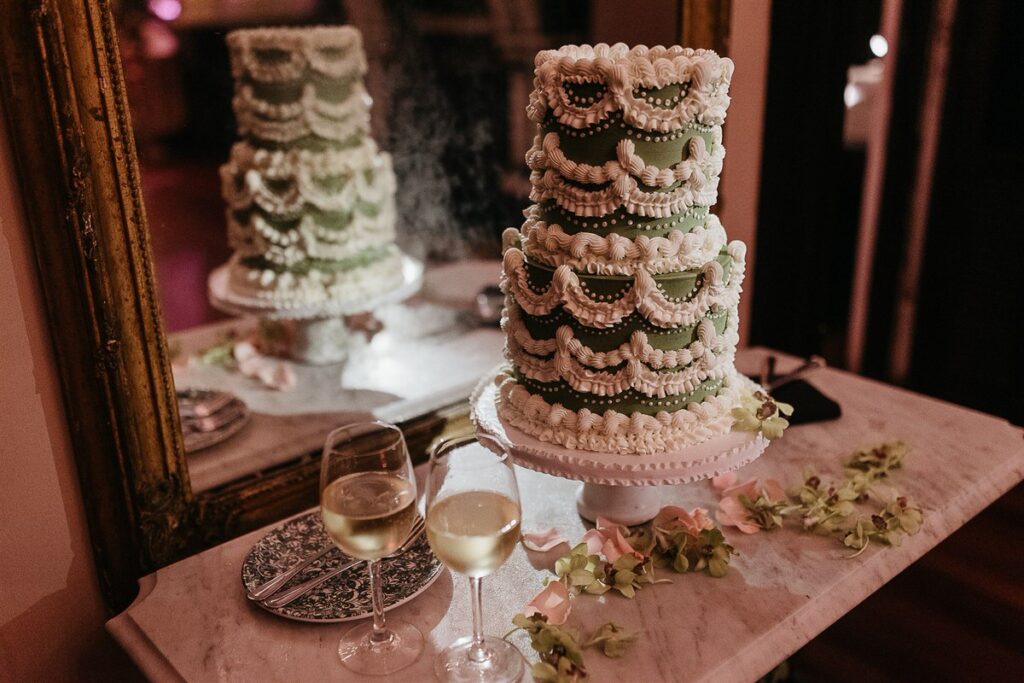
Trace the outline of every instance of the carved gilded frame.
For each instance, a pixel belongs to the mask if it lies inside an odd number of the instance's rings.
[[[313,453],[213,491],[194,494],[191,489],[179,426],[171,366],[156,293],[148,232],[111,0],[11,0],[0,4],[0,83],[57,362],[101,587],[111,608],[120,611],[134,598],[138,577],[194,552],[316,503],[317,454]],[[728,0],[685,0],[680,34],[696,43],[712,40],[722,48],[728,22]],[[465,411],[457,409],[402,425],[413,453],[422,453],[437,434],[467,427]],[[709,21],[705,16],[716,17],[711,33],[697,29]]]

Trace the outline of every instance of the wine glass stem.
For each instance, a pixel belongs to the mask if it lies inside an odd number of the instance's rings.
[[[368,565],[370,576],[370,585],[373,614],[373,632],[370,639],[375,643],[382,643],[390,640],[391,634],[387,629],[385,623],[382,588],[382,583],[379,560],[369,560]]]
[[[482,579],[477,577],[469,577],[472,609],[473,615],[473,627],[472,644],[468,652],[470,660],[476,663],[483,663],[489,659],[489,654],[484,644],[481,587]]]

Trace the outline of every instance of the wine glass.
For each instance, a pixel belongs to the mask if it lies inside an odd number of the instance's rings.
[[[439,559],[452,570],[469,577],[473,615],[473,635],[457,640],[437,656],[435,671],[439,679],[450,682],[519,681],[524,671],[524,659],[515,647],[503,639],[483,635],[481,580],[502,565],[510,555],[520,536],[521,511],[515,474],[507,449],[498,441],[485,435],[443,441],[432,450],[427,486],[426,527],[430,546]]]
[[[401,431],[393,425],[376,421],[353,424],[336,429],[327,436],[323,452],[320,483],[321,514],[326,531],[336,545],[346,554],[367,561],[374,620],[349,629],[339,642],[338,654],[345,667],[362,674],[383,675],[397,671],[411,664],[423,650],[423,636],[415,626],[395,618],[385,624],[379,559],[397,550],[407,537],[416,518],[416,483],[407,448]]]

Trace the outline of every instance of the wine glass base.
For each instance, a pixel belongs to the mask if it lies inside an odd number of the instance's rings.
[[[403,621],[389,618],[386,627],[391,636],[388,640],[378,643],[372,642],[373,627],[372,623],[364,623],[352,628],[342,637],[338,647],[338,654],[344,666],[354,672],[366,675],[385,675],[396,672],[412,664],[423,651],[424,641],[422,634],[415,626]]]
[[[515,646],[501,638],[491,637],[484,637],[484,646],[489,655],[483,662],[475,662],[469,657],[473,644],[471,637],[465,637],[457,640],[438,655],[435,661],[435,673],[439,680],[449,683],[512,683],[520,681],[525,671],[525,664],[523,656]]]

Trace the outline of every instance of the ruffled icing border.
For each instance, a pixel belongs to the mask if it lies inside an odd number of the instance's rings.
[[[653,348],[642,331],[635,331],[630,339],[611,352],[595,352],[575,338],[571,327],[563,326],[558,329],[555,340],[555,348],[551,357],[541,358],[525,351],[513,333],[508,336],[507,357],[521,373],[530,379],[540,382],[564,381],[576,391],[607,397],[632,389],[646,396],[659,398],[692,392],[705,380],[721,378],[732,366],[738,337],[733,330],[717,336],[709,322],[703,320],[699,327],[706,337],[709,327],[713,336],[693,343],[689,348],[666,352]],[[680,370],[657,372],[658,369],[680,366]],[[623,363],[624,367],[615,371],[602,370]]]
[[[677,46],[648,48],[642,45],[631,48],[621,43],[610,46],[606,44],[573,46],[539,52],[535,59],[535,85],[527,111],[531,120],[540,124],[549,111],[564,125],[579,129],[606,120],[612,111],[621,110],[625,121],[631,125],[648,131],[669,132],[694,121],[707,125],[721,125],[730,101],[728,91],[733,71],[733,62],[707,50],[694,50]],[[636,88],[661,88],[670,84],[686,84],[685,94],[672,107],[660,107],[633,93]],[[563,86],[567,83],[603,83],[607,86],[602,96],[585,107],[572,102]]]
[[[731,367],[739,339],[735,310],[721,336],[717,333],[712,322],[704,318],[697,326],[696,339],[687,347],[668,351],[654,348],[643,330],[635,330],[628,340],[612,351],[594,351],[577,338],[571,325],[561,325],[553,338],[535,340],[523,323],[515,305],[507,305],[502,325],[507,336],[506,357],[528,378],[541,382],[564,381],[577,391],[602,396],[613,396],[629,389],[633,389],[649,397],[663,398],[669,395],[691,392],[704,380],[721,378],[725,370]],[[624,364],[625,368],[612,372],[603,371]],[[676,371],[654,372],[670,368],[682,368]]]
[[[745,244],[734,240],[727,248],[733,261],[728,282],[723,282],[724,270],[719,262],[712,260],[701,267],[701,283],[693,294],[686,300],[668,297],[658,286],[653,276],[645,270],[637,270],[633,277],[633,284],[620,298],[612,300],[594,300],[584,290],[579,275],[566,265],[557,267],[547,288],[542,292],[534,291],[530,284],[525,255],[518,248],[510,247],[504,252],[502,286],[504,292],[513,296],[520,307],[531,315],[546,316],[559,305],[563,306],[583,325],[602,329],[611,327],[636,311],[657,327],[671,327],[695,324],[708,311],[737,306],[744,273]]]
[[[300,218],[308,205],[324,211],[339,211],[349,209],[357,199],[372,204],[378,204],[393,197],[397,187],[389,155],[380,151],[368,160],[362,151],[348,161],[339,156],[324,156],[322,162],[302,163],[303,156],[295,157],[295,164],[275,166],[269,162],[247,167],[247,159],[257,160],[258,152],[250,157],[234,158],[221,167],[222,195],[230,210],[244,210],[256,205],[268,213],[285,218]],[[317,183],[317,178],[344,175],[350,178],[341,189],[325,189]],[[276,189],[270,186],[269,180],[285,183],[283,189]],[[244,180],[239,188],[235,181],[240,176]],[[370,165],[362,167],[357,162],[369,161]],[[337,168],[330,168],[332,161],[339,161]],[[366,171],[374,171],[368,181]]]
[[[395,288],[403,282],[402,254],[393,247],[386,256],[368,265],[334,273],[315,271],[302,275],[289,272],[277,273],[271,270],[253,269],[241,263],[236,253],[229,262],[229,290],[233,295],[282,308],[296,308],[331,301],[351,301],[374,296],[385,290]]]
[[[556,268],[564,264],[579,272],[604,275],[631,275],[640,269],[656,274],[682,271],[696,268],[717,257],[728,240],[725,231],[716,215],[709,215],[704,226],[698,226],[687,232],[673,230],[665,236],[638,236],[635,240],[613,232],[604,237],[587,231],[568,235],[559,224],[545,222],[537,218],[538,211],[533,210],[528,213],[519,235],[509,235],[508,240],[520,239],[523,251],[530,259]]]
[[[232,211],[228,211],[228,229],[229,243],[241,257],[260,256],[273,263],[284,266],[290,266],[308,259],[339,260],[354,256],[365,249],[386,244],[395,239],[395,212],[393,202],[385,201],[380,204],[378,213],[372,217],[354,210],[351,223],[340,229],[326,227],[317,223],[312,215],[306,214],[300,220],[297,226],[287,230],[279,230],[255,211],[246,223],[239,222]]]
[[[237,81],[247,76],[256,81],[272,83],[292,81],[301,78],[308,69],[332,78],[359,77],[366,73],[367,65],[360,31],[353,26],[316,26],[318,27],[241,29],[230,32],[227,37],[231,58],[232,76]],[[287,59],[264,59],[263,51],[279,54],[285,51]]]
[[[385,152],[381,152],[372,138],[363,138],[357,146],[340,149],[315,150],[290,148],[273,150],[255,147],[247,141],[236,142],[232,147],[226,165],[233,174],[255,171],[268,178],[290,178],[303,171],[315,177],[347,175],[370,170],[378,171],[390,166],[390,156]]]
[[[527,434],[545,442],[558,444],[568,448],[615,454],[640,455],[661,452],[699,443],[730,431],[733,423],[732,410],[739,402],[739,391],[733,370],[725,374],[725,381],[716,396],[688,404],[687,408],[672,412],[662,411],[653,416],[640,413],[626,414],[611,410],[599,413],[584,409],[572,411],[557,403],[551,405],[541,396],[529,392],[508,372],[500,373],[496,379],[499,395],[497,410],[502,419]]]
[[[333,141],[343,141],[358,133],[368,133],[370,125],[370,98],[361,82],[353,84],[353,92],[341,102],[329,102],[318,98],[315,87],[311,84],[306,84],[299,99],[291,102],[276,104],[255,97],[253,88],[247,84],[239,86],[232,101],[240,134],[280,143],[288,143],[311,134]]]
[[[687,141],[687,157],[671,167],[662,168],[646,163],[636,152],[634,141],[628,138],[620,140],[616,146],[616,158],[599,165],[586,164],[567,158],[561,148],[559,135],[554,132],[547,133],[542,140],[538,134],[533,145],[526,155],[527,166],[533,171],[555,170],[566,179],[581,183],[600,184],[617,181],[624,175],[630,175],[640,180],[645,186],[666,188],[678,182],[692,185],[694,193],[699,193],[715,178],[720,175],[725,157],[721,128],[715,127],[712,133],[711,150],[702,136],[696,134]]]

